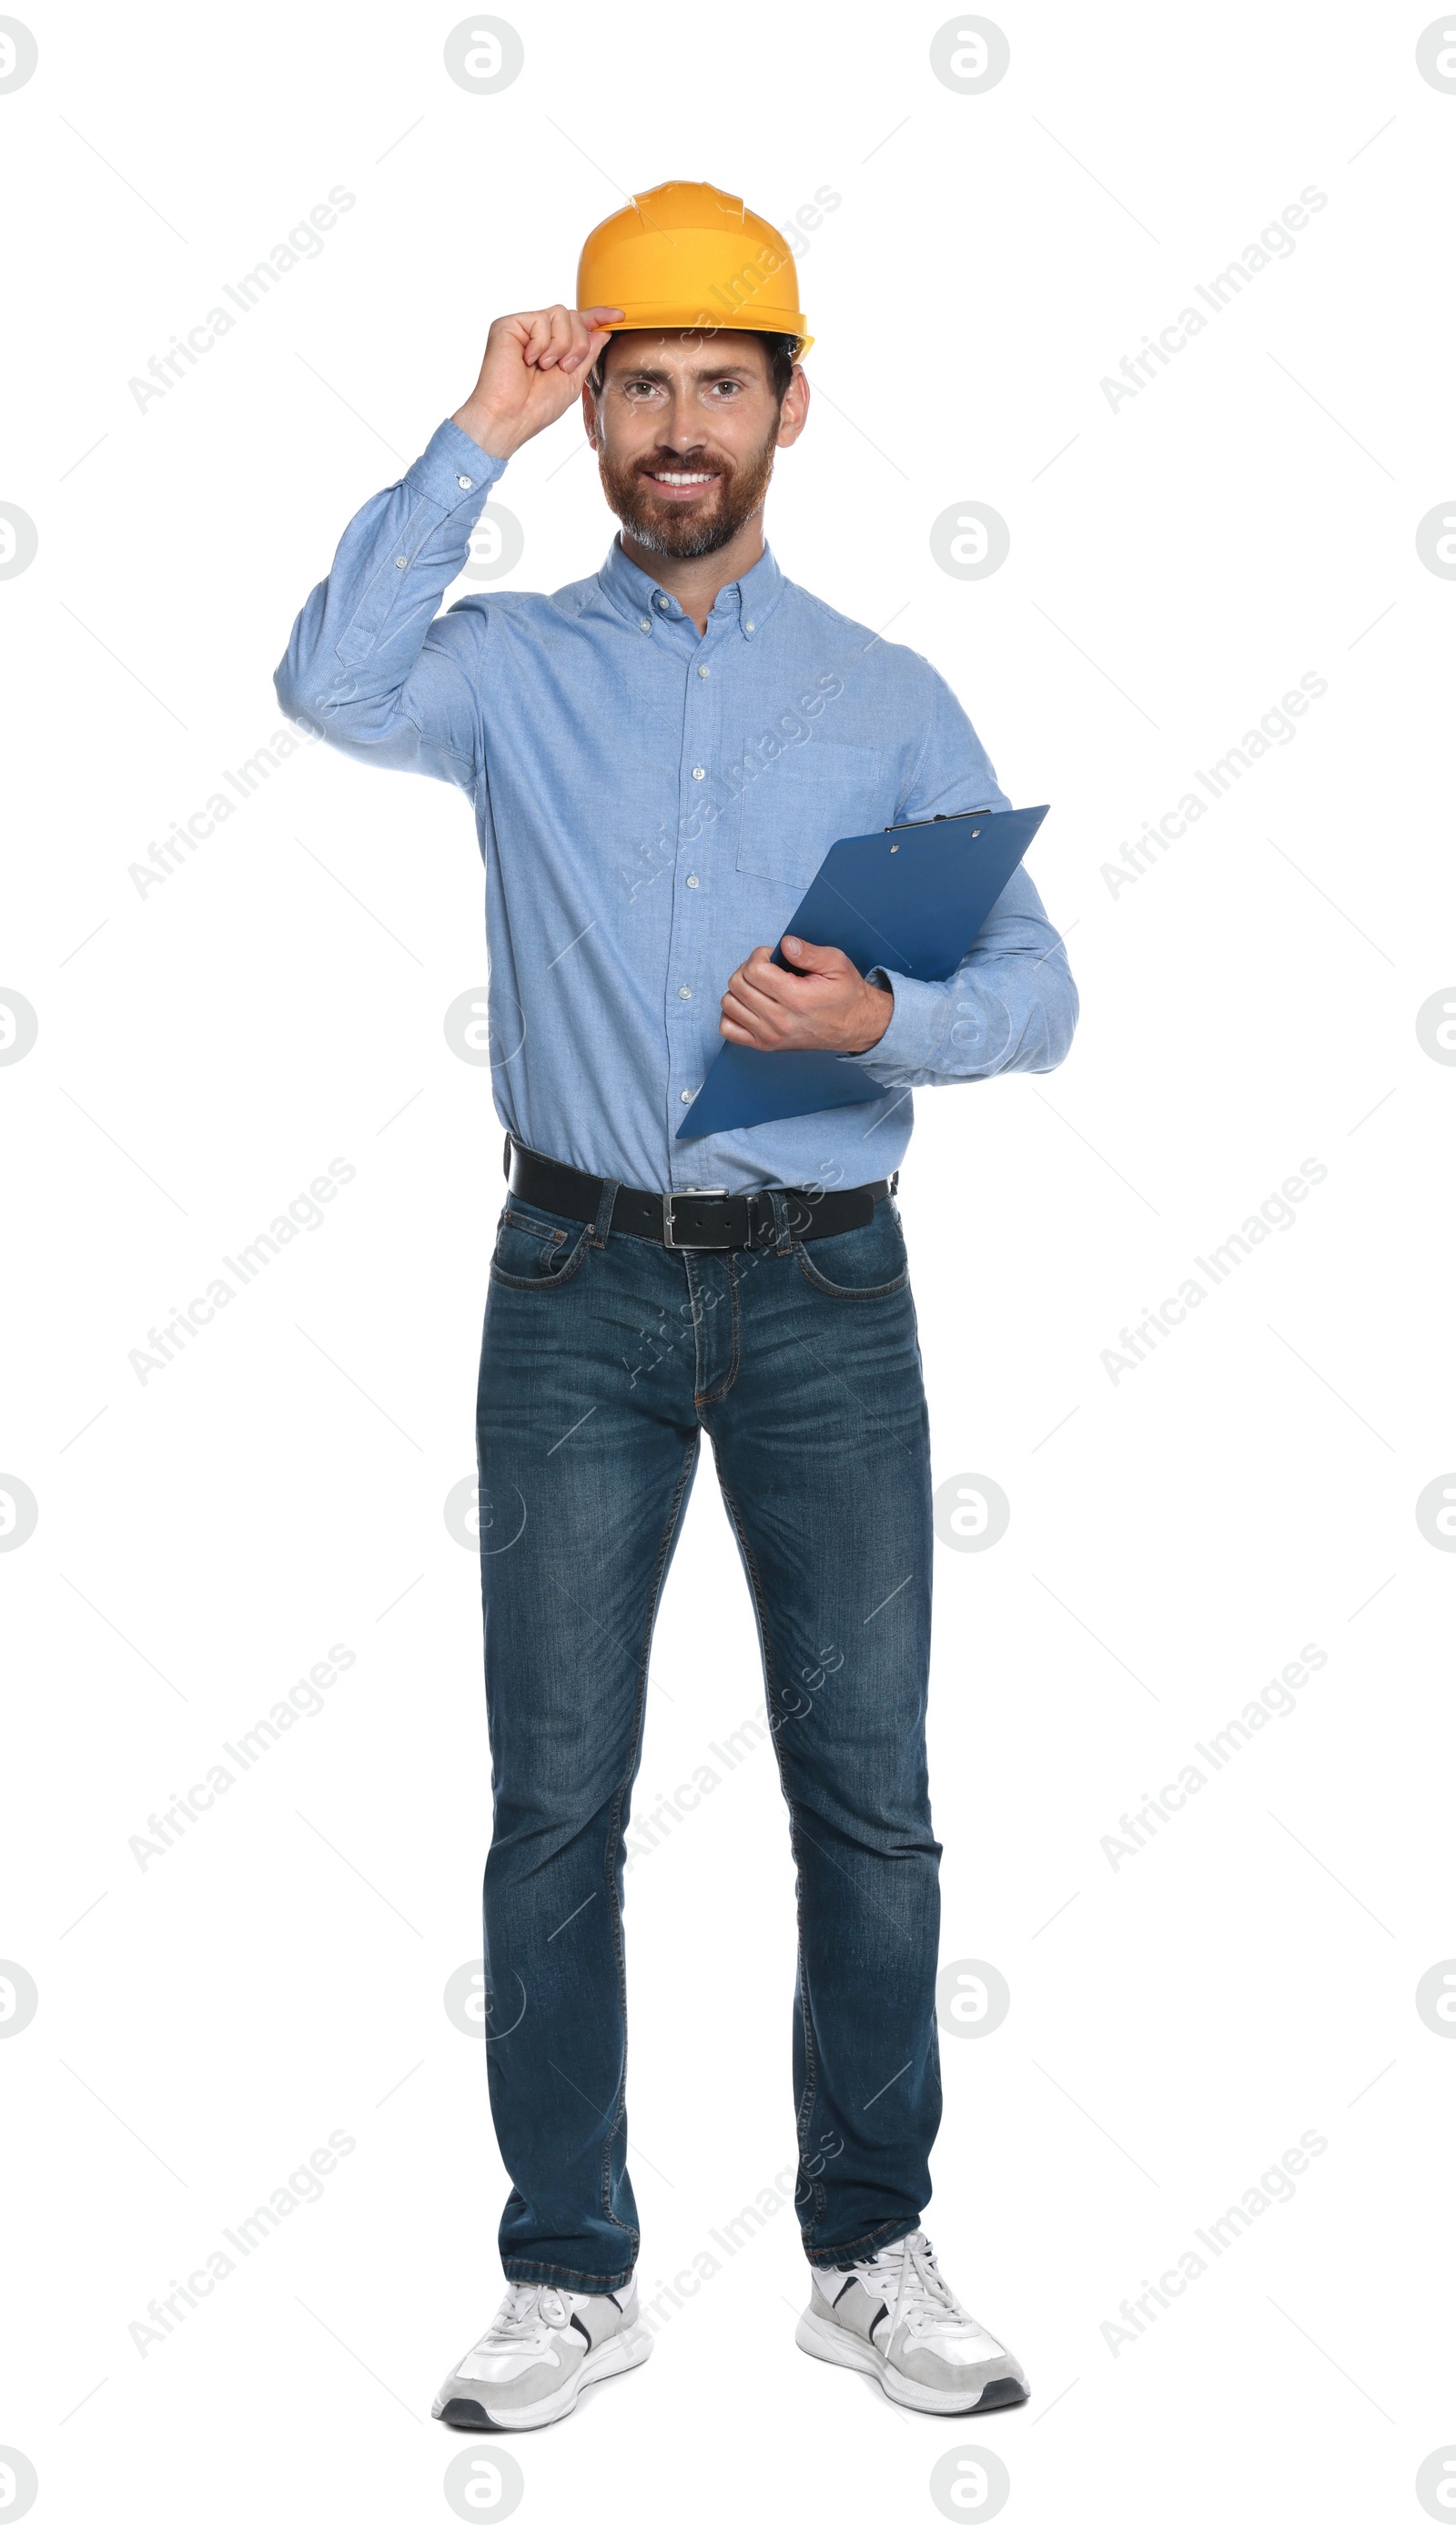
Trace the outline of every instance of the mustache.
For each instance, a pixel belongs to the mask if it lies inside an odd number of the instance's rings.
[[[704,473],[720,477],[732,472],[724,463],[715,463],[702,454],[685,455],[669,451],[659,451],[637,464],[636,472],[642,476],[660,472]]]

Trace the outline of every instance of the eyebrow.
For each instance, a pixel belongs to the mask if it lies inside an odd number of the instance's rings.
[[[623,381],[629,378],[645,380],[655,383],[669,384],[674,376],[668,369],[643,363],[621,364],[612,376]],[[746,379],[751,376],[752,366],[745,364],[721,364],[708,368],[695,369],[688,375],[694,384],[704,384],[720,378]]]

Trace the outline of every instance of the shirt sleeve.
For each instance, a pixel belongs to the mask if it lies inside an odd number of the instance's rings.
[[[416,771],[472,787],[484,760],[477,686],[490,636],[489,611],[473,601],[438,617],[442,594],[466,564],[472,532],[506,463],[488,455],[454,422],[446,420],[400,481],[370,498],[343,532],[328,577],[314,589],[295,621],[286,652],[274,675],[277,695],[286,714],[342,750],[376,764]]]
[[[866,977],[894,994],[894,1012],[881,1041],[858,1056],[858,1063],[887,1087],[947,1084],[1012,1071],[1049,1072],[1066,1056],[1077,1021],[1078,999],[1062,944],[1025,868],[1019,866],[989,913],[973,947],[947,981],[918,981],[876,966]],[[944,681],[926,665],[930,688],[924,742],[895,821],[908,823],[976,810],[1011,808],[971,722]]]

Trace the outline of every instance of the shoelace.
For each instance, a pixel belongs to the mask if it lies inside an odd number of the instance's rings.
[[[571,2308],[557,2288],[531,2285],[510,2285],[483,2346],[501,2341],[517,2344],[546,2343],[551,2331],[568,2326]]]
[[[951,2291],[940,2273],[926,2235],[918,2232],[903,2236],[853,2272],[888,2304],[894,2296],[885,2343],[887,2354],[903,2321],[914,2332],[929,2327],[977,2330],[980,2326]]]

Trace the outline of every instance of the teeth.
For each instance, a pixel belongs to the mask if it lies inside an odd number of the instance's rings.
[[[677,485],[692,484],[711,481],[711,472],[704,472],[693,473],[654,472],[654,481]]]

